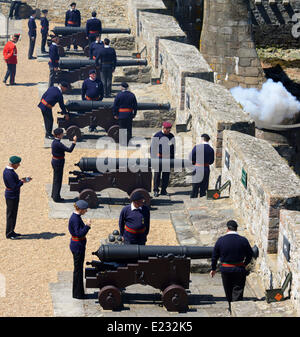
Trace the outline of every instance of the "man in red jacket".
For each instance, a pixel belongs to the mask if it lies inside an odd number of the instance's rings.
[[[7,42],[5,46],[4,45],[3,53],[4,59],[7,64],[7,71],[3,81],[6,85],[7,78],[10,77],[10,85],[15,85],[16,63],[17,65],[17,52],[16,43],[18,42],[20,34],[14,34],[11,40]]]

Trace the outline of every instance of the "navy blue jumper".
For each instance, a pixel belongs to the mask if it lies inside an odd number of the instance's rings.
[[[124,242],[127,244],[134,244],[145,245],[149,231],[150,227],[150,212],[148,207],[143,205],[142,207],[136,208],[131,204],[124,207],[120,213],[119,222],[119,227],[120,233],[124,238]]]
[[[89,78],[85,80],[82,85],[82,100],[97,100],[102,101],[104,94],[104,90],[103,85],[101,80],[97,79],[93,80],[90,78]]]

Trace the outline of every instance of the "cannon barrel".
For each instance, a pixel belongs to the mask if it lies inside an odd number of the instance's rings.
[[[133,172],[140,171],[138,170],[147,172],[149,168],[156,170],[162,168],[166,170],[169,168],[192,168],[192,162],[187,159],[171,159],[149,158],[100,158],[92,157],[94,158],[82,157],[79,162],[74,165],[79,167],[82,172],[102,172],[109,171],[120,170],[124,171],[129,170]]]
[[[157,246],[131,245],[101,245],[97,251],[92,253],[92,254],[97,256],[102,262],[128,262],[147,259],[150,257],[162,257],[171,258],[177,256],[194,259],[207,259],[212,257],[213,247],[189,246]],[[252,248],[253,252],[253,258],[257,259],[258,255],[258,249],[256,245]]]
[[[53,27],[55,28],[51,31],[56,35],[65,36],[78,33],[85,33],[86,31],[86,27],[72,27],[56,26],[58,27]],[[102,33],[100,34],[130,34],[131,32],[132,31],[128,28],[102,28]]]
[[[95,109],[106,108],[112,108],[114,103],[113,101],[108,102],[110,101],[105,102],[101,101],[93,101],[73,100],[68,100],[65,105],[67,110],[69,111],[78,112],[89,112]],[[137,110],[170,110],[170,104],[168,103],[162,104],[164,103],[138,103],[137,106]]]
[[[63,59],[59,61],[59,68],[63,70],[64,69],[72,70],[73,69],[78,69],[82,67],[92,66],[96,66],[96,64],[95,60],[85,59]],[[125,60],[117,60],[116,65],[117,67],[136,66],[140,65],[147,66],[147,63],[148,64],[146,59],[129,59]]]
[[[213,250],[213,247],[184,246],[154,246],[132,245],[101,245],[97,251],[92,253],[92,254],[97,256],[101,261],[106,262],[118,262],[144,260],[150,257],[166,257],[177,256],[188,257],[192,259],[198,259],[211,258]]]

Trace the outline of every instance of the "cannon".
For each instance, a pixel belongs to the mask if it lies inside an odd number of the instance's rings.
[[[64,47],[68,46],[76,41],[76,44],[83,49],[86,56],[89,56],[89,43],[86,34],[86,27],[62,27],[56,26],[52,31],[54,35],[60,37],[59,50],[59,56],[65,56]],[[102,34],[130,34],[132,30],[125,28],[102,28]]]
[[[175,159],[125,158],[82,158],[79,162],[74,165],[80,168],[81,172],[77,170],[68,172],[73,176],[69,178],[70,191],[75,191],[79,192],[79,198],[88,202],[90,208],[97,208],[99,203],[96,191],[99,192],[107,188],[117,188],[127,193],[131,197],[133,193],[139,191],[143,196],[145,201],[145,205],[150,206],[151,202],[150,194],[152,185],[152,171],[164,170],[168,171],[174,168],[185,168],[192,167],[192,163],[186,159]]]
[[[162,292],[162,303],[167,310],[173,312],[186,312],[188,309],[188,296],[186,290],[189,289],[190,280],[191,262],[192,259],[208,259],[212,257],[213,247],[185,246],[149,246],[117,244],[108,244],[100,246],[98,250],[92,253],[99,258],[86,264],[92,267],[85,267],[86,288],[99,288],[98,298],[99,303],[104,310],[116,310],[122,308],[122,291],[129,286],[135,284],[149,285]],[[256,245],[253,248],[253,258],[258,258],[258,249]]]
[[[69,120],[59,117],[57,120],[58,127],[65,129],[67,137],[71,141],[76,134],[78,141],[82,138],[81,128],[88,126],[95,128],[98,126],[102,127],[107,133],[109,137],[113,138],[115,142],[119,142],[119,127],[118,122],[113,115],[113,102],[91,101],[70,100],[66,102],[66,108],[69,113]],[[163,104],[159,103],[138,103],[137,108],[139,110],[170,110],[170,103]]]
[[[90,67],[95,68],[96,65],[95,60],[85,59],[80,58],[78,59],[64,59],[59,61],[59,68],[62,69],[66,69],[70,70],[79,69],[85,67]],[[148,64],[146,59],[129,59],[125,60],[124,59],[120,60],[117,60],[116,65],[118,67],[133,66],[137,66],[141,65],[146,66]]]
[[[59,60],[59,70],[55,72],[54,81],[56,84],[63,80],[68,82],[73,83],[80,80],[84,80],[89,77],[89,70],[96,69],[98,78],[100,78],[100,66],[97,66],[95,60],[85,59],[70,59],[66,60]],[[140,66],[147,66],[147,60],[141,59],[129,59],[125,60],[117,60],[116,65],[117,67]]]

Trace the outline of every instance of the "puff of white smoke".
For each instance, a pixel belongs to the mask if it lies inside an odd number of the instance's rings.
[[[278,125],[284,120],[293,118],[300,110],[300,102],[289,92],[286,89],[281,82],[275,82],[271,79],[268,79],[262,86],[261,91],[254,88],[247,88],[237,87],[230,89],[231,93],[237,102],[241,104],[245,112],[248,112],[255,121],[257,126],[264,125]]]

